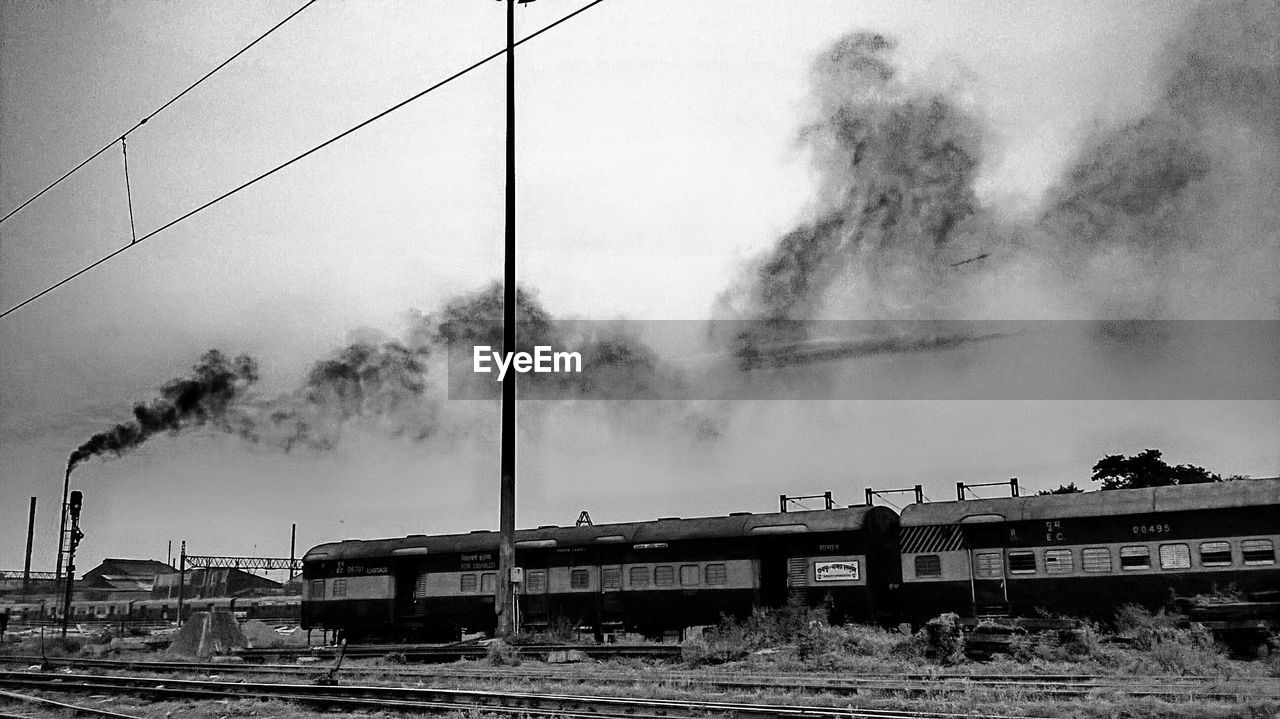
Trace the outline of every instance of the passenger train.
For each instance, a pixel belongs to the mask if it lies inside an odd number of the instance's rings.
[[[177,620],[179,608],[177,598],[129,600],[72,601],[69,621],[77,623],[157,623]],[[278,621],[296,621],[300,614],[300,598],[296,596],[275,596],[243,598],[184,598],[181,612],[184,620],[197,611],[228,611],[241,619],[256,619]],[[63,603],[60,599],[35,602],[0,603],[0,612],[8,612],[10,625],[46,623],[61,620],[63,616]]]
[[[1280,480],[1240,480],[1224,483],[914,504],[897,514],[884,507],[859,507],[790,513],[750,514],[577,527],[548,526],[516,532],[517,609],[522,627],[533,629],[564,623],[600,634],[621,631],[658,635],[793,601],[829,608],[834,621],[917,623],[947,611],[970,617],[1064,615],[1109,619],[1122,603],[1162,606],[1173,596],[1186,597],[1231,589],[1246,599],[1269,600],[1271,626],[1280,626],[1280,577],[1275,548],[1280,539]],[[498,533],[478,530],[467,534],[342,541],[319,545],[304,555],[302,627],[335,630],[354,641],[367,638],[413,640],[456,639],[462,632],[494,630]]]

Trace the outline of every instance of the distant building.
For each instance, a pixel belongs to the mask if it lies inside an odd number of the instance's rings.
[[[75,586],[77,598],[93,601],[129,600],[150,598],[158,579],[169,575],[176,574],[177,570],[165,563],[156,560],[116,559],[109,558],[76,580]]]
[[[179,596],[179,584],[182,584],[182,596],[186,598],[237,597],[278,595],[282,593],[282,585],[278,582],[235,568],[187,569],[184,576],[174,573],[158,577],[149,597],[158,599],[167,598],[175,598]]]

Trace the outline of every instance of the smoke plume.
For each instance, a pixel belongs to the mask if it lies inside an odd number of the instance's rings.
[[[983,171],[984,149],[991,141],[978,112],[952,92],[906,77],[895,58],[896,41],[879,34],[857,33],[843,37],[816,59],[811,72],[813,120],[800,133],[821,179],[808,217],[778,239],[718,301],[717,316],[757,320],[749,336],[727,338],[740,344],[804,341],[786,321],[823,318],[920,319],[1048,316],[1088,319],[1273,318],[1280,314],[1280,211],[1273,199],[1280,194],[1280,71],[1275,40],[1280,26],[1275,2],[1206,3],[1165,51],[1154,78],[1161,88],[1157,102],[1139,118],[1088,136],[1032,221],[1007,220],[1018,213],[983,204],[974,188]]]
[[[134,419],[114,426],[89,438],[70,455],[67,466],[67,473],[90,457],[108,454],[120,456],[141,445],[159,433],[166,432],[174,434],[189,428],[209,425],[229,430],[228,413],[233,406],[258,379],[258,364],[251,358],[243,355],[230,360],[218,350],[211,350],[203,355],[190,376],[169,381],[162,386],[159,397],[146,404],[136,404],[133,409]]]

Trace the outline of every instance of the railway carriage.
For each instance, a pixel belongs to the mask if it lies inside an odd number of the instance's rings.
[[[516,563],[524,575],[517,588],[521,626],[532,628],[564,623],[602,633],[619,629],[654,635],[675,629],[718,622],[723,615],[746,616],[754,606],[778,606],[794,598],[812,605],[827,604],[836,618],[870,621],[892,607],[891,593],[897,583],[896,514],[882,506],[807,513],[740,514],[718,517],[576,527],[544,527],[515,533]],[[350,540],[317,546],[304,556],[303,627],[341,630],[349,638],[455,639],[461,632],[493,630],[498,540],[496,532],[481,531],[463,535],[422,536],[370,541]]]
[[[1070,494],[913,504],[902,510],[900,528],[902,595],[906,610],[916,620],[954,611],[969,616],[1058,614],[1109,619],[1122,604],[1137,603],[1153,608],[1166,604],[1172,596],[1187,597],[1230,588],[1253,599],[1280,599],[1280,571],[1275,550],[1280,541],[1280,480],[1238,480],[1233,482]]]

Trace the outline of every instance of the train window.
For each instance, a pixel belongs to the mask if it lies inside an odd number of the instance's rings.
[[[942,573],[941,568],[940,556],[935,554],[916,556],[914,562],[914,571],[916,577],[940,577]]]
[[[647,587],[649,584],[649,571],[647,567],[639,566],[630,567],[629,579],[631,587]]]
[[[1189,546],[1185,543],[1161,544],[1159,548],[1160,565],[1162,570],[1177,569],[1187,569],[1191,567]]]
[[[1094,547],[1082,549],[1082,567],[1085,572],[1095,573],[1100,572],[1112,572],[1112,558],[1109,548],[1103,547]]]
[[[1008,560],[1009,572],[1012,574],[1032,574],[1036,572],[1036,561],[1034,552],[1030,551],[1012,551],[1008,553]]]
[[[981,579],[998,579],[1002,577],[1002,561],[1000,553],[980,553],[976,555],[975,564],[975,577]]]
[[[725,564],[715,563],[717,564],[708,564],[705,569],[704,574],[705,584],[713,586],[721,586],[727,584],[727,570]]]
[[[481,577],[480,591],[483,593],[492,593],[496,591],[496,573],[483,573]]]
[[[1275,555],[1273,542],[1269,539],[1252,539],[1241,542],[1242,558],[1245,565],[1267,565],[1275,563]]]
[[[332,596],[336,598],[339,597],[345,597],[347,593],[347,579],[334,579],[332,583]]]
[[[1074,569],[1074,564],[1072,551],[1068,549],[1047,549],[1044,553],[1045,572],[1051,574],[1060,574],[1071,573]]]
[[[1230,544],[1224,541],[1215,541],[1213,542],[1203,542],[1199,544],[1200,560],[1202,566],[1230,566],[1233,562]]]
[[[1129,570],[1146,569],[1150,568],[1150,552],[1149,547],[1139,545],[1121,546],[1120,553],[1120,562],[1122,570]]]
[[[683,586],[697,586],[700,582],[700,569],[699,565],[687,564],[680,567],[680,584]]]
[[[606,567],[601,569],[601,579],[602,589],[609,590],[615,590],[620,588],[621,584],[621,569],[617,567]]]
[[[526,571],[525,582],[525,589],[527,593],[539,593],[546,592],[547,580],[546,570],[540,569],[536,570],[530,570]]]
[[[325,580],[321,579],[317,579],[310,582],[310,589],[309,596],[313,599],[323,599],[325,595]]]
[[[675,571],[673,566],[667,565],[660,565],[655,567],[654,572],[654,584],[657,586],[673,586],[675,582]]]
[[[476,574],[462,574],[460,577],[460,591],[465,592],[473,592],[477,591],[478,582]]]
[[[428,583],[429,573],[424,571],[418,576],[413,593],[413,599],[424,599],[429,596]]]
[[[570,572],[570,589],[587,589],[590,585],[590,577],[588,569],[572,569]]]

